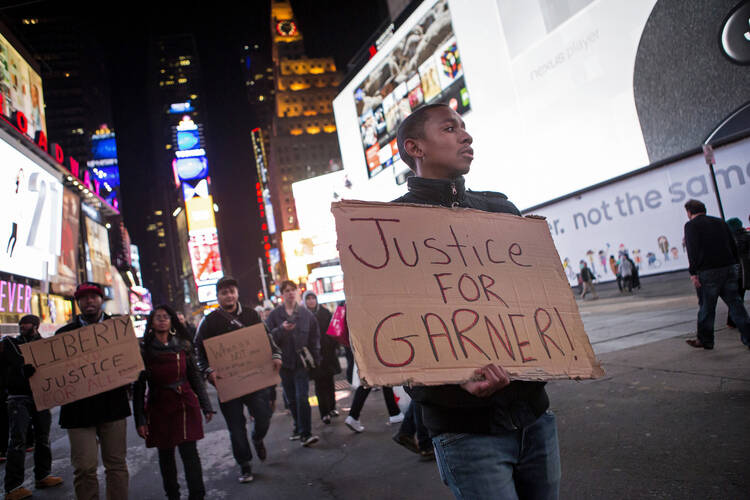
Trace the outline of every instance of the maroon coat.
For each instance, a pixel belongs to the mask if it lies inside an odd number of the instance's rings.
[[[134,393],[134,409],[136,426],[148,425],[147,447],[156,447],[162,449],[172,448],[184,442],[202,439],[203,433],[201,409],[205,412],[213,412],[203,381],[193,359],[190,346],[171,337],[167,345],[162,345],[155,339],[148,345],[143,347],[142,351],[146,370],[141,375],[136,383]]]

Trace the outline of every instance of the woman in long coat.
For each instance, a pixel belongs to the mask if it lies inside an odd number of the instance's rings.
[[[156,447],[165,491],[169,499],[180,499],[175,457],[175,446],[179,450],[184,466],[190,500],[204,499],[205,493],[201,465],[195,441],[204,438],[201,414],[201,409],[208,423],[214,413],[202,378],[193,358],[193,352],[189,336],[173,310],[168,306],[162,305],[155,308],[148,319],[141,347],[145,369],[140,375],[134,387],[134,414],[138,435],[145,439],[147,448]]]

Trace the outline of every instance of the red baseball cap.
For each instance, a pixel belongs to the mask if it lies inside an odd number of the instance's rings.
[[[75,291],[74,297],[77,301],[81,296],[92,293],[97,294],[104,299],[104,293],[101,287],[94,283],[89,282],[85,282],[78,285]]]

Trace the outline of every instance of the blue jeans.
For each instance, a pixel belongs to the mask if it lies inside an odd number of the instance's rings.
[[[555,415],[549,410],[526,428],[509,431],[499,435],[492,435],[443,433],[433,438],[440,475],[444,483],[449,486],[456,498],[476,500],[487,499],[546,499],[553,500],[558,498],[561,471]]]
[[[243,407],[247,407],[249,414],[254,418],[254,425],[251,439],[259,441],[264,438],[268,430],[272,413],[270,406],[268,387],[221,404],[220,408],[226,422],[229,432],[233,455],[238,464],[243,467],[250,463],[252,457],[252,453],[247,435],[246,420]]]
[[[710,347],[714,346],[714,327],[716,307],[719,296],[726,303],[729,309],[729,315],[740,332],[742,341],[745,345],[750,346],[750,320],[739,293],[739,279],[740,265],[729,266],[697,272],[701,286],[698,288],[699,306],[697,325],[697,338],[704,345]]]
[[[297,368],[293,370],[282,368],[280,372],[283,389],[288,402],[290,411],[294,421],[294,430],[295,434],[300,434],[303,438],[311,435],[311,409],[308,398],[309,394],[309,379],[307,371],[303,368]]]
[[[34,459],[34,475],[36,480],[42,480],[50,474],[52,460],[49,437],[51,422],[51,414],[49,410],[37,411],[33,399],[29,397],[9,397],[7,401],[10,434],[5,475],[5,491],[9,492],[23,484],[24,478],[25,453],[28,429],[32,424],[35,438]]]

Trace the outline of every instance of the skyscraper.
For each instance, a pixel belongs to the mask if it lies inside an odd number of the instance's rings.
[[[287,0],[271,0],[272,59],[274,67],[275,105],[270,141],[271,147],[269,170],[270,192],[279,231],[297,229],[296,213],[291,188],[291,183],[337,170],[341,167],[335,122],[332,112],[332,101],[336,94],[341,77],[332,57],[318,58],[305,57],[302,35],[297,25],[291,6]]]

